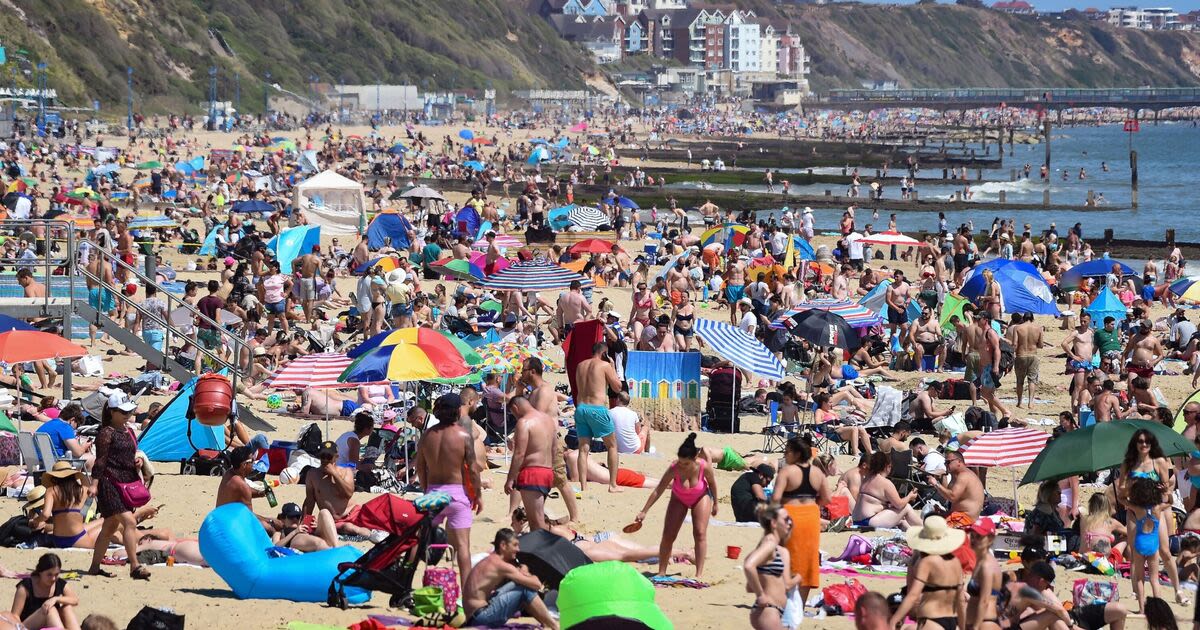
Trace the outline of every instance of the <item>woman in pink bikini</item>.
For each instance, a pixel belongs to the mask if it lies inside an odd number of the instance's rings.
[[[655,305],[652,293],[647,288],[644,280],[637,285],[637,289],[632,298],[632,307],[629,320],[634,340],[640,340],[643,330],[651,323],[651,312]]]
[[[701,449],[696,446],[696,434],[691,432],[678,449],[676,461],[671,464],[657,486],[652,492],[643,508],[635,517],[637,523],[642,523],[648,511],[666,490],[669,484],[671,496],[668,504],[659,551],[658,576],[665,576],[671,559],[673,545],[686,516],[690,513],[692,518],[695,554],[696,578],[702,578],[707,547],[706,535],[709,519],[716,516],[718,509],[717,487],[714,473],[705,460],[698,458]]]

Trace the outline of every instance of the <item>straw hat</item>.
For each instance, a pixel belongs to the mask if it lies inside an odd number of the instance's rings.
[[[71,466],[71,464],[65,461],[60,461],[55,463],[51,470],[43,473],[42,478],[42,485],[49,485],[54,483],[51,479],[63,480],[68,478],[75,477],[78,482],[82,484],[83,478],[83,473]]]
[[[46,487],[42,485],[39,485],[30,490],[26,496],[26,502],[22,509],[28,511],[42,507],[44,504],[44,499],[46,491]]]
[[[925,518],[923,526],[911,527],[905,532],[905,537],[909,546],[914,550],[931,555],[944,555],[952,552],[963,544],[966,534],[961,530],[950,528],[946,521],[943,517],[933,515]]]

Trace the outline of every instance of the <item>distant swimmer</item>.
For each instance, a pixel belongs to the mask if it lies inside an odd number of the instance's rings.
[[[1102,173],[1103,172],[1108,172],[1109,170],[1108,166],[1106,162],[1107,161],[1102,161],[1101,166]]]
[[[1079,171],[1078,178],[1080,180],[1085,180],[1087,177],[1086,171],[1085,169],[1081,167]]]

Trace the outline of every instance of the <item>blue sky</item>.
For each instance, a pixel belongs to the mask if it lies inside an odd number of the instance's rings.
[[[1071,8],[1083,9],[1089,7],[1093,7],[1103,10],[1113,6],[1168,7],[1173,8],[1180,13],[1184,13],[1200,9],[1200,0],[1115,0],[1026,0],[1040,11],[1059,11]],[[917,0],[895,0],[888,3],[899,4],[913,4]],[[991,5],[996,0],[984,0],[985,4]]]

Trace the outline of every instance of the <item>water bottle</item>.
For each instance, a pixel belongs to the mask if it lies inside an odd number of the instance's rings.
[[[264,481],[264,492],[269,505],[272,509],[278,507],[278,501],[272,488],[280,483],[278,480],[272,481]]]

